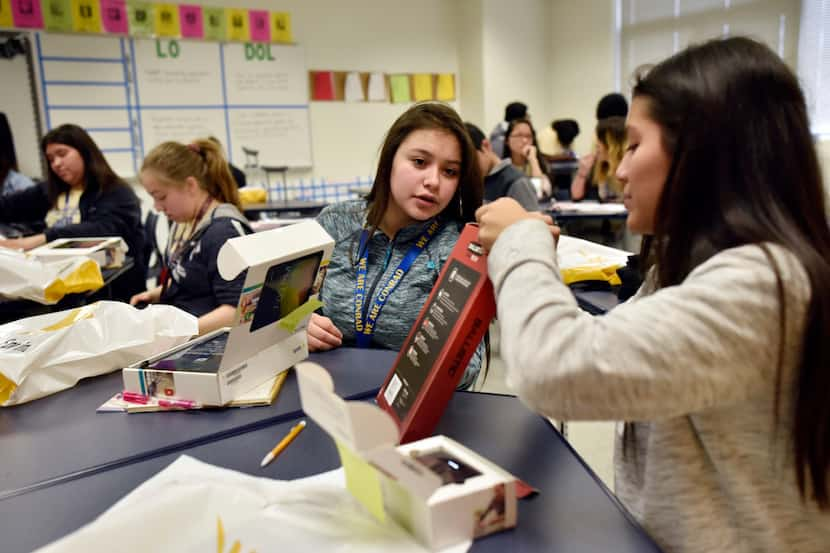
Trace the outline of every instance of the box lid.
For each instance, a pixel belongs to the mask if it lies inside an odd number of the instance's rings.
[[[335,242],[315,220],[230,239],[221,248],[217,259],[219,274],[228,281],[247,269],[246,275],[223,357],[220,370],[235,366],[263,352],[294,333],[305,330],[308,319],[313,311],[321,305],[317,297],[321,274],[328,264]]]

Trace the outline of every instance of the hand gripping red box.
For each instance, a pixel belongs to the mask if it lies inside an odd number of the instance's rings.
[[[398,425],[401,444],[406,443],[431,435],[464,373],[469,361],[497,312],[492,284],[487,275],[487,257],[482,246],[478,242],[478,226],[467,223],[462,233],[398,355],[395,363],[377,396],[377,404],[392,415]]]

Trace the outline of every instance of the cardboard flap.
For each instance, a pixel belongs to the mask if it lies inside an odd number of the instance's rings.
[[[441,485],[441,479],[421,464],[396,449],[398,430],[392,418],[374,404],[364,401],[345,401],[334,393],[333,381],[326,369],[315,363],[303,362],[296,365],[303,410],[334,439],[379,469],[392,479],[396,480],[417,496],[426,499]]]
[[[368,459],[389,477],[395,480],[410,492],[425,502],[442,484],[440,477],[430,471],[424,465],[402,453],[397,448],[379,448],[368,453]]]
[[[229,239],[220,250],[217,261],[220,275],[226,280],[230,280],[236,277],[239,273],[248,268],[258,266],[286,256],[297,256],[320,248],[320,244],[333,243],[332,239],[316,221],[310,220],[299,223],[261,232]],[[298,250],[297,244],[309,244],[309,248]]]
[[[35,256],[64,255],[88,255],[97,251],[111,249],[123,253],[128,252],[129,248],[121,236],[109,236],[107,237],[87,237],[67,238],[57,239],[32,250],[28,253]]]
[[[381,446],[393,448],[397,444],[398,430],[393,420],[375,406],[366,402],[347,402],[335,394],[333,382],[327,371],[319,365],[311,362],[297,363],[295,368],[297,373],[303,410],[319,425],[337,441],[343,443],[357,453],[361,454]]]

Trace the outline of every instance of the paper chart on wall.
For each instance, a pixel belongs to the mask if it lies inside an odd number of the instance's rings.
[[[310,167],[312,162],[307,77],[303,48],[295,46],[256,43],[223,44],[167,38],[135,38],[50,34],[37,34],[36,47],[38,75],[46,129],[51,129],[65,123],[77,124],[88,130],[115,171],[122,176],[134,175],[146,154],[159,143],[170,140],[189,142],[196,138],[215,136],[222,142],[233,163],[244,164],[246,159],[243,148],[258,150],[259,165]],[[107,4],[125,5],[130,17],[147,7],[141,18],[154,20],[156,8],[171,5],[143,6],[141,2],[119,4],[117,0],[107,0]],[[203,28],[207,29],[209,22],[202,20]]]
[[[387,95],[385,78],[383,73],[375,72],[370,74],[368,85],[368,100],[375,102],[387,102]]]
[[[259,165],[264,166],[280,166],[299,167],[310,166],[312,161],[308,107],[309,95],[307,86],[306,75],[303,50],[295,46],[287,46],[255,44],[226,44],[223,55],[226,64],[225,77],[227,88],[228,115],[230,147],[236,159],[244,159],[243,147],[259,151]]]
[[[43,33],[39,38],[36,51],[39,58],[41,93],[44,103],[44,111],[47,127],[51,129],[67,123],[75,124],[87,129],[111,166],[120,175],[134,174],[134,153],[130,117],[130,98],[124,82],[126,63],[122,53],[122,45],[126,39],[119,39]]]
[[[346,102],[361,102],[365,101],[362,85],[359,72],[350,72],[346,74],[345,85],[344,98]]]

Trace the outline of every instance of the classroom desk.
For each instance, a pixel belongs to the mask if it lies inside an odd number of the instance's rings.
[[[584,310],[593,315],[600,315],[604,314],[617,306],[620,302],[615,291],[607,290],[585,290],[570,288],[580,307]]]
[[[246,217],[253,220],[258,219],[262,213],[275,213],[283,216],[287,213],[297,213],[301,216],[312,217],[317,215],[322,209],[328,205],[329,202],[313,200],[280,200],[264,203],[250,204],[243,206],[243,211]]]
[[[290,375],[273,405],[265,407],[235,408],[135,414],[115,413],[96,413],[95,409],[123,388],[119,371],[108,375],[82,380],[75,388],[27,404],[0,409],[0,498],[43,487],[171,451],[176,451],[297,417],[301,413],[296,377]],[[395,351],[339,348],[329,352],[310,355],[310,359],[326,367],[332,375],[337,393],[344,397],[356,399],[374,396],[397,357]]]
[[[516,398],[478,393],[460,392],[455,395],[436,432],[447,435],[472,448],[542,491],[538,496],[519,501],[518,528],[475,540],[472,552],[503,552],[566,551],[570,553],[612,551],[616,553],[659,552],[658,548],[566,442],[545,420],[529,411]],[[286,421],[269,427],[139,462],[0,501],[0,533],[5,551],[29,551],[65,535],[90,521],[139,484],[152,476],[184,453],[209,463],[255,475],[284,479],[302,477],[337,468],[339,462],[333,442],[310,419],[308,427],[276,461],[264,469],[259,468],[259,460],[275,442],[285,434],[293,423]]]

